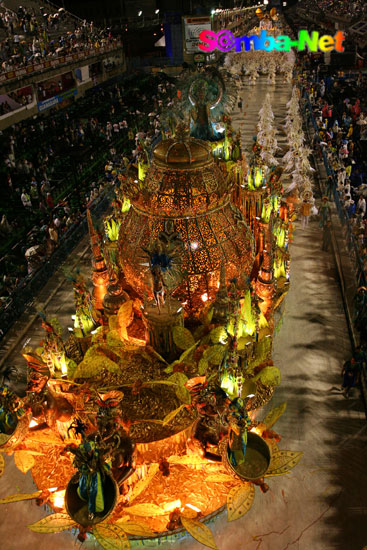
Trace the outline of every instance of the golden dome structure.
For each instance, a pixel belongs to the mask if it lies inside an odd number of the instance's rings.
[[[149,249],[154,241],[175,243],[179,251],[182,282],[172,294],[183,302],[191,312],[200,310],[205,302],[213,298],[218,288],[222,259],[226,262],[227,274],[230,278],[250,274],[254,262],[253,237],[241,213],[231,200],[232,181],[226,170],[222,169],[213,157],[210,145],[201,140],[189,137],[187,131],[180,127],[173,138],[162,141],[154,150],[152,163],[144,180],[144,188],[131,197],[131,208],[120,230],[119,241],[121,259],[126,279],[130,285],[143,296],[146,286],[147,263],[141,260],[141,251]]]
[[[164,140],[157,146],[154,152],[154,159],[156,165],[164,168],[168,165],[172,167],[176,165],[176,168],[186,168],[189,166],[191,168],[203,166],[211,161],[211,150],[206,143],[200,140],[178,140],[176,135],[176,139]]]

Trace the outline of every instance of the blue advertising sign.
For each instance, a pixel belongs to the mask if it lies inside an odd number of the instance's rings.
[[[38,111],[41,112],[55,106],[71,96],[75,96],[78,93],[76,88],[73,88],[63,93],[43,101],[41,101],[37,103]]]

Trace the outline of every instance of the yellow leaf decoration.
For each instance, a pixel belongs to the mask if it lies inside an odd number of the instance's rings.
[[[225,352],[225,348],[224,346],[220,344],[216,344],[216,345],[210,347],[206,349],[203,355],[203,358],[214,365],[220,365],[223,359]]]
[[[172,456],[168,458],[168,462],[172,464],[189,465],[191,465],[208,464],[208,460],[195,455],[185,455],[181,456]]]
[[[0,455],[0,478],[3,474],[5,469],[5,461],[3,456],[1,452]]]
[[[270,451],[270,454],[273,455],[277,452],[279,451],[279,449],[275,440],[273,439],[264,439],[268,446]]]
[[[256,383],[252,380],[245,380],[243,384],[242,383],[241,396],[244,399],[251,395],[255,395],[257,391],[257,387]],[[265,430],[265,425],[264,428]]]
[[[174,386],[178,385],[174,382],[169,380],[155,380],[153,381],[149,381],[144,383],[145,386],[152,385],[161,384],[163,385]],[[130,384],[126,385],[129,386],[133,386]]]
[[[281,378],[280,371],[277,367],[273,366],[269,366],[262,369],[256,376],[251,379],[254,381],[260,379],[261,383],[266,386],[276,386],[280,385]]]
[[[214,308],[212,307],[210,307],[210,308],[203,311],[202,312],[199,317],[199,320],[206,326],[210,324],[212,320],[214,312]]]
[[[198,512],[189,507],[185,506],[183,510],[181,512],[181,517],[183,517],[191,519],[197,518],[198,514]]]
[[[210,334],[210,338],[213,344],[217,344],[219,343],[224,344],[228,341],[228,336],[226,330],[224,326],[219,326],[211,330]]]
[[[202,544],[210,548],[217,550],[217,546],[214,539],[213,535],[210,529],[204,524],[197,520],[188,518],[181,515],[180,517],[182,524],[192,537],[199,541]]]
[[[64,442],[56,433],[49,430],[43,430],[39,432],[29,432],[27,436],[27,443],[37,443],[38,447],[41,444],[54,445],[65,446]]]
[[[286,402],[285,402],[270,411],[267,415],[263,421],[263,425],[264,423],[268,429],[270,429],[277,421],[284,412],[285,412],[286,408]]]
[[[24,453],[24,455],[28,454],[33,456],[40,456],[44,455],[44,453],[36,451],[32,449],[23,449],[19,452]]]
[[[0,504],[3,504],[15,502],[26,500],[36,499],[37,498],[41,495],[42,491],[36,491],[38,492],[30,493],[26,493],[22,494],[22,493],[11,495],[11,496],[0,499]]]
[[[195,345],[195,340],[191,332],[184,327],[176,326],[172,329],[173,340],[178,349],[187,350]]]
[[[126,336],[123,342],[122,341],[123,347],[123,351],[135,351],[139,350],[144,347],[138,340],[131,337]],[[121,330],[120,332],[120,337],[121,335]]]
[[[175,360],[172,364],[168,365],[168,367],[164,369],[164,372],[167,373],[172,373],[173,371],[173,367],[180,362],[179,360]]]
[[[274,311],[281,305],[287,293],[288,292],[285,292],[282,294],[275,300],[274,305],[273,307]]]
[[[194,343],[194,345],[187,349],[181,354],[180,358],[172,362],[164,371],[164,372],[169,373],[173,372],[173,367],[177,364],[185,362],[192,358],[189,356],[193,355],[194,350],[195,350],[199,343],[199,341]]]
[[[116,524],[100,523],[95,525],[93,529],[93,533],[99,544],[106,550],[130,550],[130,543],[125,532],[124,531],[121,526]]]
[[[214,308],[212,307],[211,307],[208,312],[206,316],[206,321],[209,325],[211,323],[213,316],[214,312]]]
[[[131,320],[133,312],[133,302],[132,300],[128,300],[121,306],[117,314],[118,323],[121,328],[124,327],[128,327],[131,322]]]
[[[30,530],[35,532],[42,533],[57,533],[77,526],[77,523],[71,519],[69,515],[65,513],[57,513],[46,517],[33,524],[27,526]]]
[[[258,333],[258,339],[259,341],[265,338],[265,337],[269,337],[271,334],[271,330],[268,328],[270,327],[264,327],[260,329]]]
[[[196,348],[198,346],[199,342],[195,342],[195,344],[189,348],[184,351],[181,355],[179,359],[179,362],[185,362],[187,359],[193,352]]]
[[[118,327],[120,328],[116,331],[114,332],[117,332],[120,338],[120,343],[121,344],[123,340],[128,340],[128,335],[127,330],[125,326],[121,326],[123,327]],[[112,330],[111,332],[113,332]]]
[[[186,404],[191,404],[191,396],[189,392],[185,386],[185,384],[188,380],[188,377],[184,374],[180,372],[176,372],[171,375],[168,380],[177,384],[176,395],[180,401]]]
[[[111,315],[108,320],[109,330],[111,331],[118,330],[119,326],[118,319],[117,315]]]
[[[131,521],[123,517],[116,521],[116,524],[123,529],[126,534],[130,535],[139,536],[143,536],[148,537],[155,536],[155,532],[148,527],[148,526],[143,523]]]
[[[79,364],[73,375],[73,379],[84,378],[91,378],[97,375],[104,369],[106,369],[110,372],[115,373],[120,372],[120,367],[113,361],[104,355],[95,354],[92,356],[84,357],[83,361]],[[107,339],[110,346],[110,342],[108,339],[112,333],[117,331],[109,331]]]
[[[118,347],[122,346],[121,338],[123,338],[124,337],[120,335],[120,331],[118,330],[110,330],[107,335],[106,342],[107,340],[107,345],[111,347]]]
[[[101,343],[104,341],[104,336],[105,332],[108,332],[104,329],[107,329],[108,331],[108,327],[103,327],[99,326],[101,327],[97,327],[96,331],[92,336],[92,344]]]
[[[250,509],[253,503],[255,494],[255,490],[253,484],[249,483],[245,483],[241,485],[233,488],[229,492],[227,498],[227,521],[233,521],[238,519],[247,513]]]
[[[23,451],[15,451],[14,454],[14,460],[17,467],[22,473],[26,473],[34,466],[35,462],[34,457],[29,452]]]
[[[297,465],[301,458],[304,452],[298,451],[292,451],[282,450],[277,452],[272,455],[269,467],[266,476],[273,476],[282,475],[288,473],[291,469]]]
[[[252,336],[243,336],[239,338],[237,347],[238,351],[245,349],[246,347],[254,342],[254,340]]]
[[[144,517],[150,517],[166,515],[170,513],[153,503],[143,503],[141,504],[133,505],[133,506],[125,508],[126,512],[129,514]]]
[[[11,436],[3,433],[0,433],[0,447],[5,444],[9,440]]]
[[[163,421],[162,425],[164,426],[173,420],[173,419],[186,405],[182,404],[184,405],[182,405],[173,411],[170,412],[163,420]]]
[[[188,378],[184,373],[180,372],[176,372],[172,374],[167,380],[174,383],[178,385],[184,386],[184,385],[188,380]]]
[[[187,388],[183,386],[179,386],[176,390],[176,395],[177,397],[182,403],[189,404],[191,403],[191,395]]]
[[[130,503],[142,493],[150,483],[155,475],[159,469],[159,465],[157,463],[153,463],[149,468],[147,475],[136,483],[133,489],[129,499],[129,503]]]
[[[157,352],[151,346],[147,345],[146,344],[146,349],[148,350],[151,355],[155,356],[158,360],[167,365],[168,365],[168,362]]]
[[[209,365],[208,361],[206,359],[202,358],[201,358],[198,364],[198,371],[199,375],[205,375],[208,369]]]
[[[231,481],[231,482],[235,481],[235,478],[232,476],[228,474],[219,473],[217,474],[213,474],[206,477],[205,480],[207,482],[227,482]]]

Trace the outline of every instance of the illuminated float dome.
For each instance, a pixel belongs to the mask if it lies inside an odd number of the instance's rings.
[[[131,197],[132,206],[119,234],[120,254],[125,275],[128,282],[143,295],[146,281],[147,266],[141,260],[141,249],[146,249],[163,234],[167,240],[173,239],[180,242],[181,270],[183,274],[183,281],[174,294],[188,305],[189,310],[198,310],[207,299],[213,298],[218,287],[221,262],[225,261],[229,278],[242,274],[249,275],[254,261],[253,248],[253,237],[240,212],[231,201],[232,182],[227,172],[220,167],[213,158],[210,146],[204,141],[189,137],[184,129],[179,127],[175,137],[161,142],[154,151],[152,163],[145,178],[142,189]]]

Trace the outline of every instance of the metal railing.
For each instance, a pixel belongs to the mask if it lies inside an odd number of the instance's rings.
[[[339,219],[345,231],[347,249],[355,271],[356,279],[356,287],[362,286],[366,286],[366,275],[364,271],[362,260],[360,256],[357,242],[350,225],[349,220],[341,203],[340,199],[336,186],[336,180],[334,171],[329,163],[325,150],[321,149],[323,161],[327,175],[333,177],[333,195]],[[339,275],[342,296],[353,352],[354,352],[358,344],[356,338],[356,333],[353,329],[354,325],[352,309],[348,303],[342,266],[342,260],[340,256],[340,252],[336,245],[333,244],[334,255]],[[360,388],[366,416],[367,418],[367,369],[364,362],[361,367],[360,378]],[[305,119],[310,120],[315,131],[320,131],[314,117],[311,103],[307,93],[303,88],[302,93],[305,100]]]
[[[348,250],[354,263],[357,286],[366,285],[366,275],[364,269],[363,262],[360,256],[358,244],[344,209],[340,201],[339,193],[336,188],[337,186],[337,181],[335,173],[329,163],[325,149],[321,149],[323,161],[327,175],[332,177],[333,183],[333,196],[340,221],[345,230],[346,240]],[[311,103],[307,93],[304,89],[303,96],[306,101],[305,106],[308,111],[308,115],[315,131],[318,132],[319,128],[314,117]]]
[[[43,0],[39,1],[35,0],[35,3],[37,3],[39,7],[43,6],[46,4],[53,8],[55,12],[59,12],[60,7],[49,0]],[[69,17],[82,23],[83,21],[80,17],[63,8],[66,15]]]
[[[17,67],[0,73],[0,84],[4,84],[28,77],[32,78],[36,75],[46,71],[60,67],[64,67],[70,64],[79,61],[83,62],[104,54],[109,54],[117,50],[123,50],[122,42],[115,40],[114,42],[97,48],[88,46],[85,43],[82,50],[63,54],[63,55],[46,59],[42,59],[38,62],[25,65],[23,63]]]

